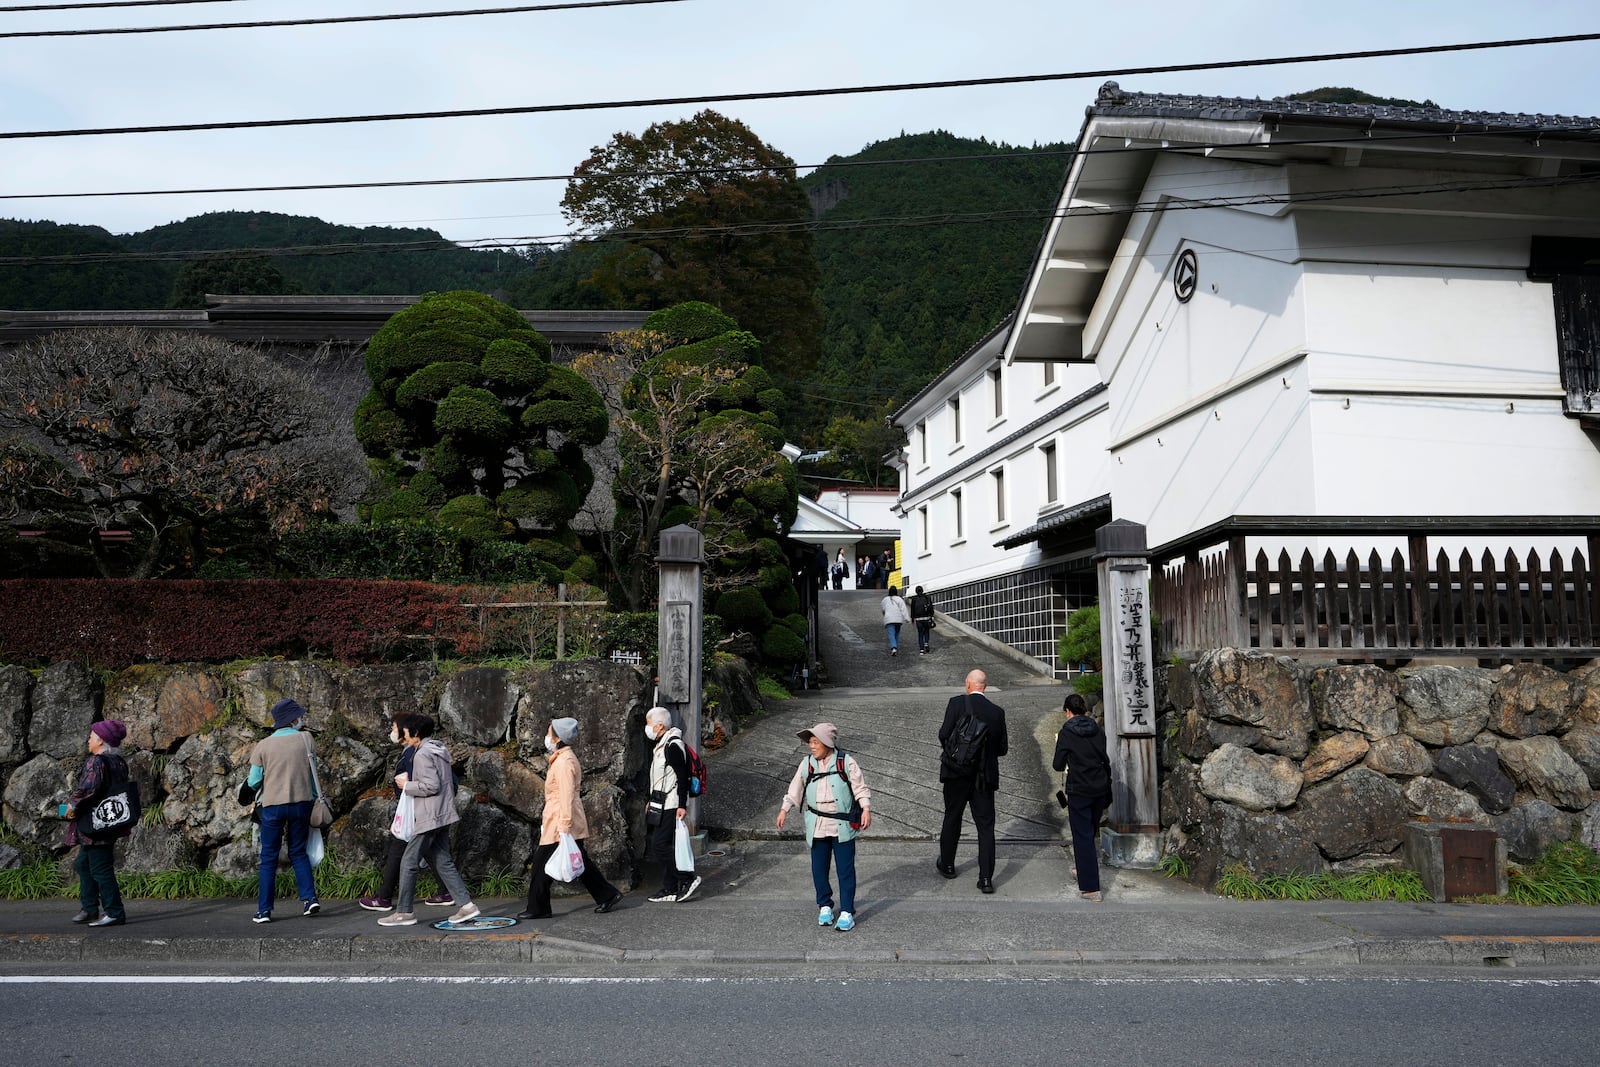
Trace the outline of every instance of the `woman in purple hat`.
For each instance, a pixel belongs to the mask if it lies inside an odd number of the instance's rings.
[[[121,925],[126,922],[124,907],[115,873],[115,839],[94,840],[79,831],[76,821],[77,810],[86,803],[92,803],[129,780],[129,770],[119,748],[127,733],[125,724],[117,720],[104,720],[91,725],[87,741],[89,755],[75,789],[69,796],[64,813],[69,821],[66,842],[68,846],[78,845],[76,868],[79,878],[80,912],[72,919],[74,923],[98,927]]]

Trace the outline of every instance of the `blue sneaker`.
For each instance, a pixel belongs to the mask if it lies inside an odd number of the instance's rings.
[[[854,928],[855,922],[852,912],[842,911],[839,915],[834,927],[841,932],[846,932]]]
[[[833,925],[834,919],[832,907],[824,906],[820,908],[818,918],[818,925],[824,927]]]

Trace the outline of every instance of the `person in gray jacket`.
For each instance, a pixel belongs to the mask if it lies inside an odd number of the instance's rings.
[[[454,863],[449,848],[450,826],[460,820],[455,803],[456,793],[450,751],[440,742],[432,738],[434,723],[430,716],[418,714],[399,715],[394,719],[402,744],[416,748],[411,774],[396,774],[395,785],[414,799],[415,833],[403,854],[395,912],[377,920],[382,926],[409,926],[418,924],[414,911],[415,886],[421,860],[425,858],[447,892],[461,905],[449,918],[449,922],[465,922],[481,914],[478,906],[471,901],[469,892]]]

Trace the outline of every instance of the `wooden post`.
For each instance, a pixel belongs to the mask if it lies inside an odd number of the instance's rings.
[[[1235,648],[1244,649],[1252,647],[1248,613],[1248,566],[1246,537],[1236,536],[1228,539],[1226,553],[1227,562],[1226,583],[1227,607],[1227,625],[1231,643]]]
[[[1410,580],[1409,601],[1411,616],[1412,647],[1418,649],[1430,648],[1438,642],[1431,640],[1428,613],[1430,607],[1429,580],[1428,540],[1426,535],[1408,536],[1408,545]]]
[[[567,588],[565,583],[559,583],[557,593],[557,617],[556,656],[557,660],[565,660],[566,650],[565,630],[566,626],[566,612]]]
[[[1108,814],[1109,828],[1101,833],[1101,847],[1108,864],[1121,867],[1152,869],[1160,862],[1160,823],[1155,736],[1155,696],[1148,598],[1150,566],[1144,526],[1124,520],[1116,520],[1096,531],[1096,558],[1099,577],[1106,731],[1113,768],[1113,800]]]
[[[703,591],[704,541],[702,534],[691,526],[681,525],[661,531],[658,557],[658,698],[661,705],[674,713],[675,724],[680,727],[687,742],[699,749],[701,741]],[[698,831],[698,798],[689,798],[687,820],[698,854],[704,851],[704,835]]]

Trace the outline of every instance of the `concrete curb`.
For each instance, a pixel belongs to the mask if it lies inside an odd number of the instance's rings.
[[[303,964],[400,962],[438,964],[586,963],[627,964],[681,963],[731,966],[800,963],[901,964],[945,966],[1176,965],[1196,966],[1303,963],[1344,966],[1600,967],[1600,936],[1488,937],[1457,935],[1415,938],[1345,939],[1289,950],[1187,956],[1163,951],[1031,950],[925,950],[912,948],[718,949],[617,948],[534,933],[459,933],[403,938],[369,936],[301,938],[108,938],[71,934],[17,934],[0,936],[0,963],[34,963],[148,961],[153,962]]]

